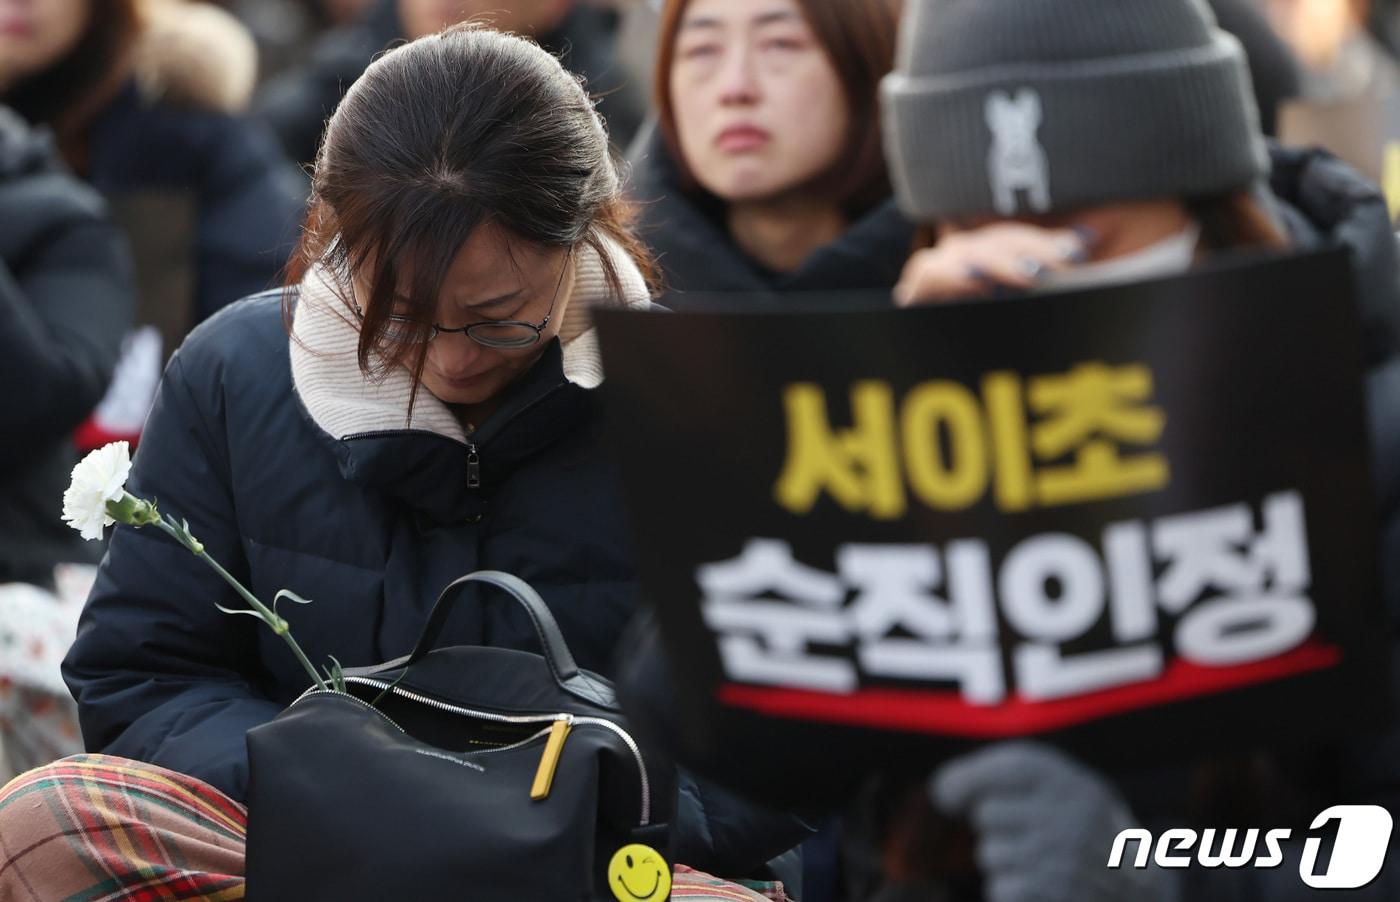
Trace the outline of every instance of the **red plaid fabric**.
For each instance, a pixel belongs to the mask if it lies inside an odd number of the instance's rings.
[[[206,783],[159,767],[106,756],[75,756],[19,776],[0,791],[0,899],[17,902],[160,902],[197,899],[219,902],[244,899],[243,861],[246,832],[246,810]]]
[[[736,884],[678,864],[674,869],[674,875],[671,898],[678,899],[736,902],[791,902],[781,882],[765,882],[743,881]]]
[[[246,809],[203,781],[148,764],[103,755],[81,755],[23,774],[0,790],[0,902],[166,902],[197,899],[219,902],[244,899],[244,850],[246,838]],[[674,870],[672,897],[698,902],[789,902],[780,884],[735,884],[678,864]]]

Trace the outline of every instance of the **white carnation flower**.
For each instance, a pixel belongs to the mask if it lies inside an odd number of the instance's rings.
[[[131,464],[128,442],[123,441],[109,444],[90,453],[74,467],[69,488],[65,491],[63,499],[63,519],[87,540],[101,539],[104,528],[117,522],[107,513],[107,502],[122,499],[125,490],[124,485],[129,475]]]

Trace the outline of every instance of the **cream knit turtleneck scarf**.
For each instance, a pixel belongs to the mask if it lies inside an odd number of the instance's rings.
[[[298,395],[318,427],[337,439],[377,431],[423,430],[465,443],[466,433],[448,406],[423,389],[417,394],[411,422],[406,419],[413,384],[409,371],[398,368],[381,380],[369,379],[360,371],[356,356],[359,329],[324,270],[317,268],[303,279],[294,320],[290,351],[293,382]],[[574,384],[591,389],[602,383],[603,375],[596,333],[591,321],[591,311],[598,307],[648,308],[651,302],[641,272],[619,246],[609,240],[605,246],[624,287],[622,298],[610,293],[600,257],[589,247],[578,250],[573,293],[562,318],[560,332],[565,377]]]

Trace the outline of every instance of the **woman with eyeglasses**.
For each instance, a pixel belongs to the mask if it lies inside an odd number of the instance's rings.
[[[597,387],[603,378],[589,312],[598,307],[647,307],[649,259],[632,235],[603,124],[579,81],[532,42],[483,29],[460,26],[387,52],[357,82],[330,121],[315,171],[311,213],[285,289],[248,297],[200,326],[170,361],[127,487],[188,524],[214,557],[263,600],[286,588],[315,601],[283,612],[310,660],[356,666],[385,661],[410,652],[442,587],[471,570],[505,570],[528,581],[548,603],[579,666],[607,675],[636,604],[633,563],[612,466],[601,450]],[[243,607],[206,565],[158,531],[117,527],[64,671],[78,702],[87,748],[105,757],[64,761],[0,795],[0,896],[69,897],[91,881],[97,849],[43,837],[65,835],[62,825],[30,817],[13,792],[56,802],[49,809],[82,820],[96,797],[134,840],[114,865],[117,881],[195,879],[209,898],[241,898],[242,830],[228,831],[228,804],[209,815],[171,819],[132,793],[153,781],[206,801],[215,788],[237,803],[248,790],[245,732],[272,719],[307,687],[307,678],[280,638],[250,618],[227,616],[215,606]],[[453,611],[439,644],[484,644],[538,651],[535,631],[521,611],[480,598]],[[680,835],[675,858],[708,871],[705,850],[685,837],[721,835],[745,817],[731,806],[729,823]],[[777,852],[751,833],[738,839],[753,868]]]

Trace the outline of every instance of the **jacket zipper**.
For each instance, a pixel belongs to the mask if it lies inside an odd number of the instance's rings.
[[[346,682],[387,690],[398,696],[447,712],[495,722],[516,724],[551,723],[550,728],[516,745],[530,741],[546,732],[560,737],[547,745],[532,791],[542,787],[547,795],[549,780],[541,787],[540,782],[547,767],[552,781],[551,755],[555,766],[570,727],[578,725],[598,726],[613,732],[627,746],[638,766],[641,792],[641,809],[639,826],[649,826],[651,810],[651,791],[649,777],[644,758],[635,739],[620,726],[603,718],[576,716],[565,713],[538,715],[503,715],[455,706],[385,682],[363,677],[347,677]],[[386,715],[364,702],[359,702],[387,719]]]
[[[481,485],[479,448],[471,438],[467,438],[466,443],[468,452],[467,467],[467,485],[469,489],[479,489]],[[567,381],[552,387],[513,413],[495,429],[494,434],[499,434],[512,422],[552,396],[567,385]]]
[[[481,487],[480,470],[480,459],[477,446],[472,442],[468,441],[467,446],[468,451],[467,464],[467,485],[469,489],[477,489]]]
[[[468,451],[467,470],[468,487],[474,489],[481,488],[479,449],[473,440],[467,438],[466,445]],[[518,410],[511,414],[495,432],[499,433],[511,422],[546,400],[569,384],[565,381],[550,388]],[[418,429],[405,429],[352,433],[343,437],[341,441],[375,437],[388,434],[407,434],[424,433],[441,437],[439,433]]]

